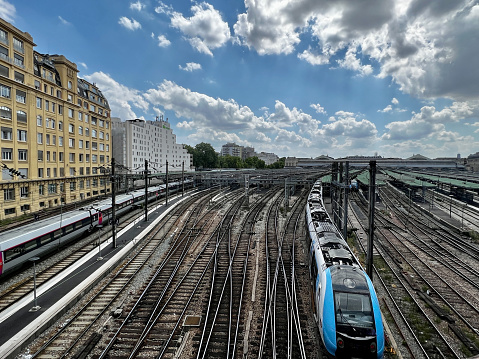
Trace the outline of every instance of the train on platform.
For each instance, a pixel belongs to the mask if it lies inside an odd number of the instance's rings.
[[[62,245],[70,242],[104,225],[109,224],[112,210],[112,199],[108,198],[104,200],[94,202],[87,206],[71,211],[66,212],[13,229],[0,233],[0,277],[6,273],[13,271],[28,262],[30,258],[43,256]],[[116,218],[133,209],[144,205],[145,199],[145,189],[139,189],[115,197],[115,214]],[[148,187],[148,202],[158,199],[166,195],[166,184]],[[170,182],[168,186],[168,193],[174,193],[182,190],[183,182]],[[184,181],[184,188],[192,188],[193,180],[188,179]]]
[[[321,180],[317,180],[308,197],[305,211],[307,239],[309,246],[309,268],[314,315],[327,356],[334,358],[383,358],[385,344],[384,329],[378,299],[371,281],[354,254],[332,221],[324,205]]]

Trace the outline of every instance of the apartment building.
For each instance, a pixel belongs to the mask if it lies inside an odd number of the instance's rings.
[[[144,169],[145,160],[147,159],[149,168],[152,172],[166,173],[166,163],[168,160],[168,168],[170,172],[180,172],[184,167],[184,171],[193,171],[192,158],[182,144],[176,144],[176,136],[173,132],[168,121],[164,121],[162,118],[155,121],[146,121],[138,119],[123,121],[119,118],[112,118],[112,135],[114,138],[113,156],[117,164],[125,166],[134,174],[141,173]]]
[[[0,220],[34,212],[42,209],[91,198],[110,191],[110,185],[106,171],[111,159],[111,122],[108,102],[96,86],[78,77],[77,65],[61,55],[41,54],[34,50],[35,44],[31,35],[18,29],[0,18],[0,117],[1,133],[0,140],[2,173],[0,179]]]

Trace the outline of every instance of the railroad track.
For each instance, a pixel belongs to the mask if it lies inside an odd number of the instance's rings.
[[[41,262],[37,263],[36,278],[37,289],[39,287],[64,270],[72,265],[89,252],[95,247],[107,240],[111,236],[105,230],[101,235],[94,233],[82,240],[75,243],[71,242],[67,245],[74,250],[65,250],[65,244],[57,250],[62,252],[57,254],[54,259],[46,263]],[[24,275],[20,274],[8,283],[4,284],[4,288],[0,293],[0,313],[33,291],[34,287],[33,272],[29,275]],[[117,228],[118,231],[125,227],[136,219],[136,218],[144,212],[138,211],[131,211],[130,214],[123,217],[121,224]],[[151,206],[159,204],[155,202]],[[28,270],[34,272],[30,267]]]
[[[461,353],[456,344],[457,339],[452,339],[447,331],[448,327],[459,332],[464,331],[456,325],[461,321],[469,327],[469,334],[474,335],[473,326],[477,325],[477,302],[470,297],[471,292],[479,292],[471,283],[467,283],[468,288],[448,283],[449,278],[457,277],[454,260],[452,255],[447,256],[448,251],[442,251],[439,256],[439,250],[429,243],[434,234],[423,229],[419,230],[419,226],[416,222],[421,222],[422,214],[409,212],[405,214],[404,207],[405,203],[399,198],[394,197],[394,202],[389,200],[385,195],[387,191],[383,191],[383,201],[389,201],[389,209],[394,211],[393,217],[406,225],[392,225],[389,217],[387,222],[379,210],[376,219],[376,237],[375,248],[384,257],[390,273],[394,273],[394,287],[388,287],[391,292],[397,291],[402,293],[392,293],[397,298],[411,298],[413,310],[403,303],[398,304],[407,313],[416,312],[420,309],[429,324],[425,329],[423,319],[410,323],[420,342],[419,347],[424,343],[435,343],[437,352],[446,353],[452,357],[461,357]],[[474,353],[473,341],[466,339],[466,343]],[[450,308],[451,314],[445,314],[444,307]],[[360,204],[361,210],[366,211],[364,204]],[[435,314],[429,308],[437,308]],[[460,289],[463,294],[459,294],[455,287]],[[473,304],[469,304],[467,298],[471,299]],[[410,319],[418,316],[410,314]],[[429,339],[433,334],[436,339]],[[433,242],[439,242],[437,237]],[[469,323],[474,320],[473,324]]]
[[[78,357],[89,352],[92,348],[102,337],[101,332],[112,320],[111,314],[114,318],[122,314],[123,305],[131,294],[131,288],[139,274],[144,275],[152,269],[149,269],[152,258],[161,250],[160,246],[165,246],[164,241],[173,240],[164,234],[172,231],[174,227],[179,226],[188,212],[188,208],[201,199],[197,197],[189,200],[179,206],[148,237],[139,244],[131,258],[125,261],[112,277],[102,284],[101,288],[97,289],[96,293],[90,294],[91,298],[70,318],[54,331],[54,334],[43,343],[37,344],[31,348],[32,358],[55,358]]]
[[[186,226],[187,231],[183,235],[179,235],[174,244],[170,248],[167,256],[132,306],[128,309],[128,313],[101,353],[99,357],[104,358],[113,356],[129,358],[138,357],[173,357],[177,349],[177,344],[181,334],[181,325],[189,306],[197,299],[196,294],[200,288],[211,264],[216,248],[214,239],[216,231],[214,224],[217,220],[218,209],[212,206],[193,222]],[[238,197],[235,202],[239,201]]]

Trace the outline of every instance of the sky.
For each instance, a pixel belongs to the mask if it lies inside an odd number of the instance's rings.
[[[324,154],[336,158],[351,155],[407,158],[417,153],[431,158],[466,156],[479,151],[479,0],[211,0],[207,1],[111,0],[0,0],[0,17],[33,36],[36,51],[45,54],[62,54],[77,65],[80,77],[97,85],[109,101],[112,117],[120,117],[123,121],[138,118],[154,121],[157,116],[167,117],[179,142],[193,146],[202,142],[210,143],[218,152],[227,142],[254,147],[256,152],[272,152],[281,157],[291,156],[313,158]]]

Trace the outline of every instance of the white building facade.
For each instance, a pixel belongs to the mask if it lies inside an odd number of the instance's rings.
[[[191,155],[184,149],[182,144],[176,144],[176,136],[170,127],[170,123],[161,119],[154,121],[146,121],[138,119],[132,120],[122,121],[118,118],[112,118],[113,156],[117,164],[122,165],[130,169],[132,173],[144,171],[145,160],[147,160],[149,169],[153,172],[166,172],[166,164],[168,161],[168,171],[175,172],[181,171],[183,165],[185,171],[193,171]]]

